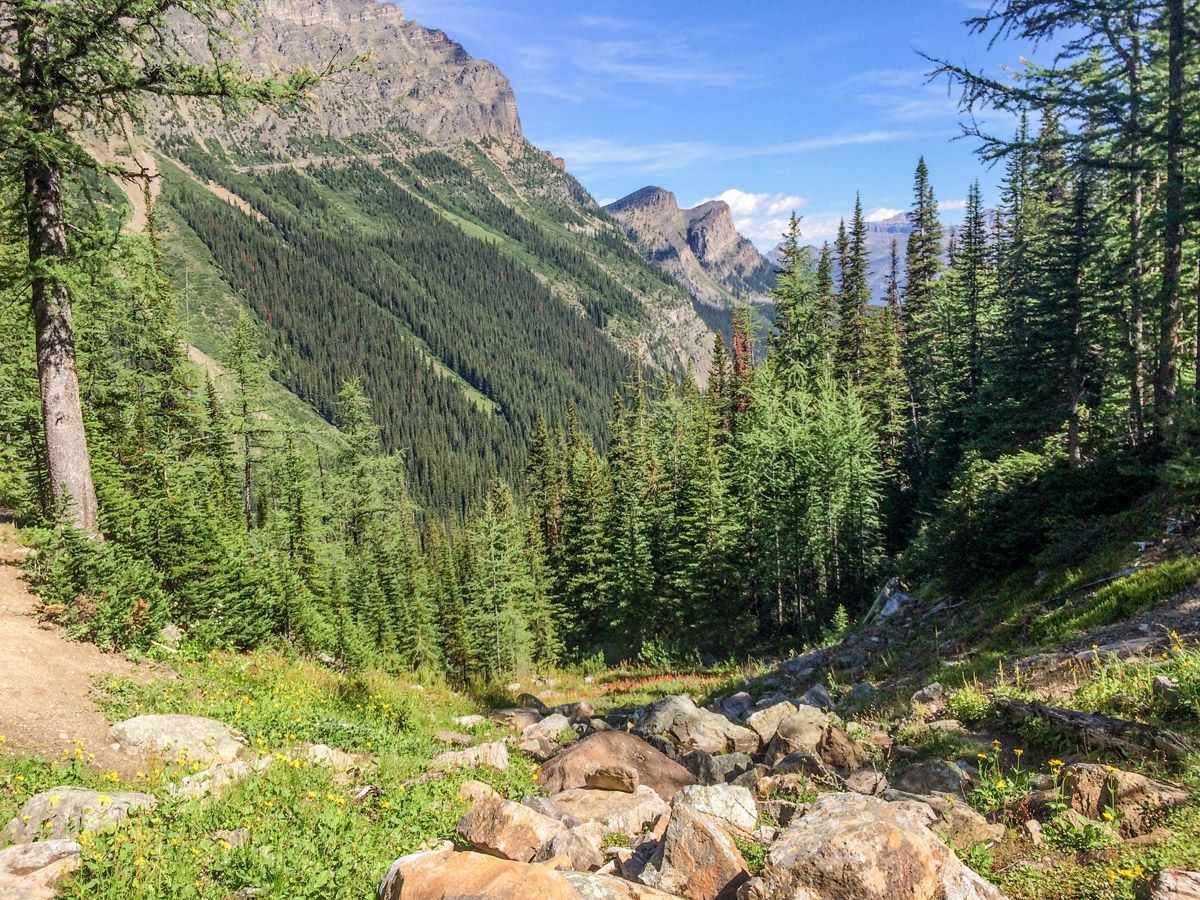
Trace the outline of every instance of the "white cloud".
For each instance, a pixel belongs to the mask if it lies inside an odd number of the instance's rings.
[[[938,200],[938,207],[939,211],[958,211],[966,209],[967,199],[956,199],[954,200]]]
[[[600,206],[605,207],[614,203],[615,203],[618,198],[605,198],[597,201]]]
[[[865,222],[877,222],[892,218],[897,215],[905,211],[904,210],[891,208],[882,207],[874,210],[865,216]]]
[[[779,193],[752,193],[731,188],[714,197],[708,197],[701,201],[721,200],[729,205],[737,231],[759,245],[769,249],[779,242],[788,225],[791,213],[807,205],[807,200],[801,196]]]

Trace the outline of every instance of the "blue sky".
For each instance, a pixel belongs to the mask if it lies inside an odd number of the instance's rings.
[[[731,202],[739,228],[764,249],[774,245],[791,209],[805,216],[805,234],[815,242],[830,237],[861,191],[865,209],[877,219],[909,206],[913,170],[920,154],[925,154],[946,221],[955,222],[972,178],[982,179],[986,201],[994,202],[999,171],[986,169],[974,155],[973,141],[956,139],[961,118],[945,83],[927,84],[918,50],[1002,74],[1031,49],[1004,43],[989,50],[986,37],[970,35],[962,22],[980,8],[982,0],[806,0],[718,3],[707,0],[612,0],[587,4],[558,0],[400,0],[406,14],[425,25],[443,29],[475,56],[494,61],[513,83],[526,136],[537,145],[565,158],[568,169],[601,201],[613,200],[650,183],[673,190],[684,207],[718,196]]]

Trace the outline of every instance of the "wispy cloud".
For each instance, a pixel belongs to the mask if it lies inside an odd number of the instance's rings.
[[[905,211],[904,210],[893,208],[881,207],[872,211],[865,216],[865,221],[870,223],[883,221],[894,217]]]
[[[648,173],[678,170],[713,160],[746,159],[806,153],[854,145],[882,143],[901,139],[907,136],[907,132],[877,130],[865,132],[816,136],[789,142],[751,146],[726,146],[700,141],[650,142],[641,144],[624,144],[605,138],[573,138],[545,142],[556,154],[564,157],[569,165],[582,169],[616,166]]]

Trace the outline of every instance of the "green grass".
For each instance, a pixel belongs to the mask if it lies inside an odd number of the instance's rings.
[[[219,797],[199,802],[169,799],[163,788],[190,768],[167,765],[128,780],[85,767],[87,748],[79,748],[77,757],[53,761],[25,757],[0,759],[0,813],[12,815],[31,794],[61,784],[155,791],[163,799],[153,812],[126,820],[110,831],[86,835],[84,866],[66,887],[67,898],[224,898],[243,888],[258,888],[268,898],[371,898],[392,860],[430,841],[455,838],[455,824],[468,806],[456,796],[463,780],[477,777],[512,799],[536,792],[536,767],[519,753],[511,755],[509,771],[477,770],[422,782],[412,781],[444,747],[431,738],[433,729],[448,726],[450,716],[476,709],[468,700],[434,683],[420,686],[382,674],[341,675],[273,652],[246,655],[216,654],[204,661],[179,664],[179,679],[161,679],[146,685],[108,681],[105,711],[112,717],[153,712],[179,712],[211,716],[239,728],[260,751],[273,753],[276,761],[265,771],[235,784]],[[379,766],[345,782],[328,769],[305,763],[292,752],[300,741],[325,743],[343,750],[371,754]],[[209,836],[218,830],[249,830],[245,845],[233,848]],[[379,793],[360,803],[353,800],[356,789],[367,783],[379,786]],[[491,725],[477,729],[481,738],[492,735]]]
[[[1109,624],[1132,617],[1152,605],[1196,583],[1200,578],[1200,557],[1185,557],[1161,563],[1153,567],[1139,571],[1102,587],[1081,603],[1068,603],[1036,620],[1033,629],[1034,635],[1040,639],[1066,639],[1090,628]]]

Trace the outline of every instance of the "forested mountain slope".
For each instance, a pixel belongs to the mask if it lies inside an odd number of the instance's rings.
[[[289,115],[261,109],[236,118],[181,101],[156,105],[146,137],[163,173],[159,207],[167,238],[167,267],[181,288],[199,274],[224,283],[238,303],[209,304],[207,319],[185,317],[187,339],[215,357],[241,306],[261,324],[263,346],[277,358],[277,380],[329,419],[341,382],[358,376],[375,407],[386,447],[405,451],[417,500],[461,513],[470,498],[481,496],[493,472],[517,478],[536,417],[562,423],[572,407],[585,431],[600,438],[611,397],[629,367],[634,346],[652,368],[706,372],[712,337],[682,290],[651,267],[576,180],[523,138],[509,82],[489,63],[474,59],[443,34],[406,19],[396,5],[357,0],[305,3],[262,2],[256,31],[234,49],[252,71],[268,72],[286,65],[345,66],[320,87],[310,105]]]

